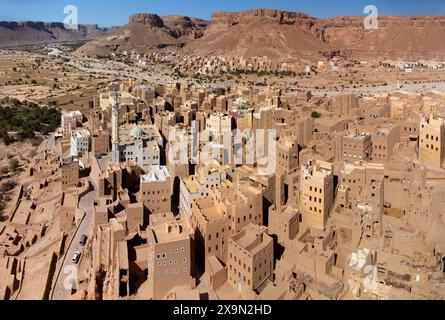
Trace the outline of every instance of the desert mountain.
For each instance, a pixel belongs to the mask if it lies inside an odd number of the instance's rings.
[[[343,51],[349,56],[357,58],[381,58],[385,57],[395,59],[430,59],[441,60],[445,59],[445,42],[441,40],[445,38],[445,16],[381,16],[378,20],[378,28],[374,30],[367,30],[364,28],[363,17],[342,17],[320,20],[317,21],[316,28],[322,31],[322,39],[334,48]]]
[[[368,30],[364,28],[364,17],[340,17],[325,19],[319,19],[300,13],[275,10],[265,10],[257,9],[237,13],[231,12],[218,12],[212,15],[211,21],[203,37],[190,44],[186,49],[193,53],[202,55],[217,54],[252,56],[266,56],[280,60],[285,60],[303,57],[314,57],[320,53],[340,52],[350,57],[359,58],[372,58],[385,56],[396,59],[400,58],[409,59],[426,58],[445,59],[445,42],[440,40],[445,38],[445,16],[411,16],[401,17],[383,16],[378,18],[378,28],[374,30]]]
[[[49,22],[33,22],[29,21],[21,22],[16,22],[0,21],[0,48],[10,47],[60,42],[71,41],[90,40],[98,37],[104,34],[108,30],[95,25],[79,25],[77,30],[70,30],[65,28],[63,23]]]
[[[330,46],[321,39],[321,31],[318,35],[315,28],[316,19],[305,14],[275,10],[265,10],[260,9],[240,12],[217,12],[212,15],[211,21],[203,37],[187,46],[186,51],[198,55],[225,54],[223,55],[248,57],[255,56],[267,56],[272,59],[283,60],[304,57],[310,57],[321,51],[330,51]]]
[[[155,14],[140,14],[131,15],[128,24],[111,32],[95,41],[91,41],[79,49],[77,53],[88,55],[106,55],[115,52],[129,51],[134,50],[138,52],[146,52],[154,48],[162,48],[168,46],[182,47],[186,43],[191,40],[202,36],[208,22],[204,20],[182,16],[169,16],[161,17]]]
[[[89,55],[96,54],[105,55],[114,51],[131,50],[146,52],[153,48],[172,46],[181,47],[184,52],[193,55],[206,56],[219,54],[242,57],[265,56],[278,61],[290,61],[304,58],[313,60],[323,55],[341,54],[355,59],[381,58],[404,59],[434,59],[445,60],[445,42],[440,40],[445,39],[445,16],[406,16],[400,17],[380,16],[378,20],[378,28],[374,30],[364,29],[364,16],[320,19],[301,13],[268,9],[256,9],[239,12],[217,12],[213,14],[210,23],[203,20],[178,16],[160,17],[154,14],[137,14],[130,17],[129,24],[85,45],[79,49],[80,53]]]

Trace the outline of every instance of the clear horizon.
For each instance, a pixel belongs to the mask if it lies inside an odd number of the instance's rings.
[[[201,18],[209,20],[212,13],[216,11],[241,11],[251,9],[273,9],[302,12],[318,18],[325,18],[339,16],[364,16],[363,8],[367,5],[375,5],[378,9],[380,15],[397,15],[401,16],[418,15],[436,15],[445,14],[445,0],[426,0],[421,2],[414,0],[339,0],[334,3],[328,0],[313,1],[309,0],[288,1],[284,0],[274,0],[274,6],[270,6],[270,1],[264,0],[239,1],[233,0],[222,1],[198,0],[190,0],[186,2],[179,0],[172,0],[168,1],[156,0],[147,1],[137,0],[127,2],[112,0],[106,2],[90,0],[74,0],[70,1],[48,0],[41,1],[35,0],[0,0],[0,21],[30,21],[63,22],[66,16],[63,11],[65,6],[74,4],[78,9],[79,24],[97,24],[103,27],[120,26],[126,24],[130,15],[137,13],[154,13],[161,16],[170,15],[177,15]]]

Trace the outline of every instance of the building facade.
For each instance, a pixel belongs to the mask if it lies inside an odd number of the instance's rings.
[[[437,167],[441,167],[443,162],[445,158],[445,126],[444,119],[431,115],[429,119],[422,118],[420,122],[419,149],[419,160],[428,165]]]
[[[190,237],[192,233],[188,224],[180,221],[169,221],[150,227],[147,242],[149,246],[148,255],[148,278],[152,299],[162,299],[169,291],[175,287],[183,285],[189,285],[192,283],[191,272],[191,242]]]
[[[90,139],[91,135],[89,131],[86,129],[79,129],[71,132],[71,137],[70,141],[71,149],[71,156],[76,157],[84,155],[88,153],[90,146]]]
[[[140,187],[140,200],[148,211],[153,214],[168,212],[171,210],[171,202],[170,202],[172,191],[172,184],[170,174],[165,166],[151,166],[147,174],[141,176]]]
[[[79,161],[71,158],[72,157],[70,157],[62,159],[60,170],[61,187],[62,191],[64,191],[71,188],[75,188],[79,182]]]
[[[341,141],[341,160],[346,161],[355,161],[366,160],[371,157],[372,146],[371,141],[371,136],[367,134],[354,134],[352,135],[348,135],[342,136]]]
[[[236,234],[231,237],[229,241],[228,274],[228,281],[238,292],[242,294],[244,290],[255,290],[265,281],[273,278],[273,239],[266,232],[267,228],[259,225],[249,224]]]
[[[301,171],[300,204],[302,212],[302,222],[307,226],[322,230],[325,228],[330,209],[333,203],[334,194],[333,168],[331,163],[317,160],[309,160],[307,164],[302,165]]]

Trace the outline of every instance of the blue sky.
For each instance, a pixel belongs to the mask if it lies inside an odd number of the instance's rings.
[[[66,5],[75,5],[78,9],[79,23],[97,23],[102,26],[114,26],[126,24],[129,15],[138,12],[152,12],[160,15],[177,14],[209,19],[212,12],[217,11],[237,11],[254,8],[270,8],[304,12],[314,16],[322,18],[334,16],[351,15],[363,15],[363,8],[368,4],[376,5],[380,14],[388,15],[439,14],[445,14],[445,0],[110,0],[106,1],[92,0],[0,0],[0,20],[18,21],[23,20],[46,21],[63,21],[65,17],[63,10]]]

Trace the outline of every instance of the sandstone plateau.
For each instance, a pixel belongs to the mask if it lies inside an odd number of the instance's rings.
[[[328,53],[339,52],[351,58],[365,59],[386,57],[396,59],[445,59],[445,42],[441,41],[445,36],[445,16],[415,16],[403,17],[381,16],[378,20],[378,30],[365,30],[364,25],[364,17],[340,17],[325,19],[319,19],[300,13],[275,10],[263,10],[259,9],[240,12],[218,12],[213,14],[211,21],[203,37],[190,44],[186,49],[196,54],[206,55],[211,54],[218,54],[250,56],[266,56],[280,60],[291,60],[303,57],[313,58],[322,53]]]

